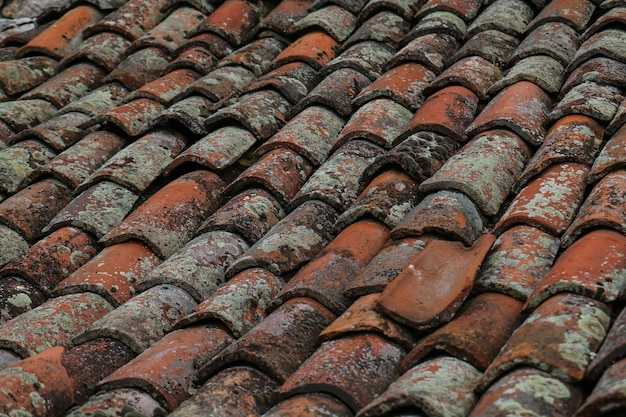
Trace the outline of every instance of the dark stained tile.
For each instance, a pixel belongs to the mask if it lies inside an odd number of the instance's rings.
[[[495,357],[512,333],[522,323],[522,302],[506,295],[495,293],[482,293],[465,303],[458,315],[451,322],[422,338],[402,361],[400,367],[400,373],[407,372],[411,368],[417,365],[427,356],[442,352],[446,354],[468,362],[479,370],[484,371]]]
[[[372,259],[362,271],[353,278],[353,282],[345,289],[345,296],[354,298],[369,294],[382,292],[387,285],[408,265],[412,258],[422,251],[429,239],[427,236],[421,238],[405,238],[387,243]]]
[[[515,51],[511,58],[512,62],[535,55],[547,55],[557,60],[564,67],[568,65],[573,58],[578,48],[578,36],[577,31],[564,23],[554,22],[548,22],[539,26],[527,35]]]
[[[202,234],[189,242],[182,248],[148,273],[138,278],[137,286],[141,291],[157,285],[169,284],[174,285],[183,289],[193,296],[196,301],[201,302],[214,293],[219,286],[226,281],[225,270],[234,260],[248,249],[246,242],[240,237],[232,233],[216,231]]]
[[[132,387],[144,390],[156,398],[163,407],[168,410],[173,410],[189,397],[189,387],[191,380],[195,373],[194,362],[200,357],[211,357],[233,342],[233,338],[221,328],[215,327],[197,326],[171,332],[150,348],[125,365],[106,377],[98,383],[98,388],[106,390]]]
[[[214,102],[225,101],[231,97],[238,96],[243,88],[255,80],[255,75],[251,70],[241,66],[227,66],[229,67],[216,68],[187,87],[182,94],[184,96],[202,95]]]
[[[619,362],[624,356],[626,347],[622,336],[626,322],[626,312],[622,309],[613,322],[596,356],[592,360],[587,369],[585,377],[588,380],[594,381],[598,380],[607,369],[615,363]]]
[[[578,417],[588,417],[600,414],[607,415],[618,415],[623,412],[625,404],[622,390],[624,378],[624,368],[625,360],[620,360],[611,366],[605,371],[589,396],[575,414]]]
[[[467,21],[473,21],[478,14],[482,5],[482,1],[472,0],[451,1],[435,0],[427,0],[420,8],[417,13],[416,17],[439,11],[446,11],[457,15]]]
[[[14,143],[29,138],[34,138],[46,144],[56,151],[60,152],[66,149],[84,136],[86,132],[80,127],[90,120],[89,116],[79,112],[70,112],[59,115],[32,128],[24,130],[10,138]]]
[[[395,50],[383,43],[372,41],[362,41],[351,46],[323,67],[322,71],[322,75],[332,72],[341,68],[353,68],[373,80],[377,79],[383,72],[384,66],[394,54]]]
[[[394,228],[417,203],[418,199],[418,184],[408,175],[398,170],[389,169],[376,176],[361,193],[350,207],[340,216],[335,225],[338,230],[346,227],[359,219],[373,217],[390,228]]]
[[[223,186],[222,180],[216,175],[209,171],[195,171],[184,175],[166,185],[148,199],[120,224],[102,237],[101,242],[108,246],[112,244],[133,239],[138,239],[144,242],[162,258],[167,258],[189,241],[205,218],[216,209],[216,202]]]
[[[159,78],[144,85],[126,97],[126,101],[130,101],[139,98],[147,98],[158,102],[162,104],[167,105],[185,89],[190,84],[199,78],[199,74],[193,70],[187,69],[177,69]]]
[[[596,7],[594,3],[588,0],[553,0],[548,3],[536,16],[528,25],[527,30],[532,30],[537,27],[548,22],[561,22],[569,25],[574,28],[577,32],[582,33],[586,27]]]
[[[497,214],[523,169],[531,154],[530,150],[521,138],[509,131],[503,130],[491,130],[478,135],[445,163],[435,174],[420,185],[420,192],[432,192],[442,190],[455,190],[463,193],[472,199],[483,213],[490,216]]]
[[[290,104],[280,93],[270,90],[263,90],[249,93],[239,98],[237,102],[227,107],[221,109],[208,117],[205,121],[205,128],[210,129],[220,123],[225,123],[231,119],[243,125],[254,134],[257,138],[262,140],[267,139],[277,132],[285,123]]]
[[[319,81],[319,76],[317,71],[304,62],[292,62],[279,67],[262,75],[255,80],[251,81],[242,91],[245,93],[267,88],[274,88],[290,101],[295,104],[305,97],[314,87]]]
[[[424,90],[431,82],[435,78],[435,74],[422,65],[417,63],[408,62],[395,66],[388,70],[373,82],[360,90],[360,92],[354,99],[354,105],[359,106],[363,105],[368,101],[378,98],[389,98],[409,109],[414,112],[422,105],[425,100]]]
[[[419,330],[432,328],[450,321],[455,315],[469,294],[475,277],[484,258],[495,240],[495,236],[486,233],[470,248],[465,248],[462,243],[439,240],[431,240],[389,284],[378,299],[378,305],[380,309],[400,322]]]
[[[100,115],[91,119],[87,124],[83,125],[84,128],[100,124],[109,125],[120,129],[128,136],[135,137],[146,133],[154,124],[164,107],[163,105],[155,101],[145,98],[139,98],[130,102],[111,109]]]
[[[185,146],[185,140],[184,136],[173,131],[159,129],[151,132],[130,144],[117,153],[82,182],[75,191],[79,193],[100,181],[106,180],[118,183],[137,193],[142,193]]]
[[[463,19],[455,14],[447,11],[434,11],[436,12],[429,13],[422,17],[420,19],[403,40],[405,43],[419,36],[431,33],[451,36],[458,41],[462,41],[467,29],[467,26]]]
[[[622,255],[626,244],[626,238],[620,233],[611,230],[599,229],[590,232],[579,239],[561,254],[554,265],[541,282],[537,286],[526,303],[525,308],[532,310],[545,300],[556,293],[565,291],[587,296],[608,304],[623,298],[626,287],[622,275],[626,265]]]
[[[396,376],[397,365],[404,352],[400,347],[375,334],[364,333],[325,342],[292,374],[278,390],[279,394],[286,396],[313,392],[330,394],[340,399],[355,412],[367,404],[384,391]],[[332,373],[324,371],[330,366],[334,369]]]
[[[363,21],[366,19],[382,10],[389,9],[393,11],[404,18],[405,20],[410,21],[415,14],[419,7],[421,1],[415,0],[410,0],[406,1],[400,0],[368,0],[360,11],[359,16],[359,21]]]
[[[400,409],[405,410],[407,406],[412,411],[421,410],[425,415],[459,417],[465,416],[472,408],[477,400],[476,395],[473,391],[480,378],[481,374],[478,370],[468,363],[452,357],[441,356],[427,361],[413,368],[402,375],[395,381],[380,395],[359,412],[358,417],[380,417],[386,415],[388,411]]]
[[[511,129],[525,140],[534,145],[538,145],[543,142],[545,135],[545,126],[551,104],[551,98],[540,87],[533,83],[525,81],[520,81],[504,89],[493,99],[489,103],[468,128],[467,134],[472,136],[483,131],[500,127],[505,127]]]
[[[20,233],[26,240],[35,241],[40,238],[43,234],[42,230],[48,223],[71,199],[70,190],[60,182],[54,179],[46,179],[35,183],[23,189],[0,203],[0,221]]]
[[[139,50],[129,55],[112,70],[104,81],[111,82],[117,81],[121,83],[130,90],[134,90],[158,78],[168,65],[168,59],[167,54],[160,49],[152,47],[148,47]]]
[[[319,337],[320,342],[336,339],[349,335],[368,333],[377,333],[392,341],[406,349],[411,349],[416,341],[416,336],[407,328],[381,313],[376,309],[376,304],[379,294],[368,294],[358,299],[349,307],[332,323],[322,331]]]
[[[574,217],[582,200],[585,186],[584,182],[588,169],[585,165],[570,163],[552,165],[521,190],[511,203],[494,228],[495,232],[499,234],[510,227],[519,224],[524,224],[537,227],[557,237],[565,231]]]
[[[260,76],[266,73],[271,66],[273,61],[282,51],[285,47],[285,43],[273,38],[262,38],[249,43],[241,47],[225,58],[220,59],[217,67],[230,66],[241,66],[253,71],[256,76]]]
[[[128,301],[135,295],[137,283],[156,266],[160,263],[159,259],[148,247],[137,241],[132,241],[106,247],[86,263],[60,282],[54,288],[54,293],[58,295],[88,292],[95,293],[103,297],[114,306],[118,306]]]
[[[381,146],[386,149],[391,148],[396,138],[406,127],[413,116],[413,112],[392,100],[387,98],[378,98],[366,103],[354,113],[341,132],[335,143],[334,148],[338,148],[346,142],[353,139],[365,139]]]
[[[286,206],[292,199],[305,182],[313,170],[314,167],[308,161],[293,150],[286,148],[278,148],[269,151],[236,178],[226,189],[224,195],[233,195],[251,187],[261,187],[271,192],[281,205]]]
[[[242,337],[266,317],[266,311],[272,299],[274,299],[282,287],[283,283],[281,279],[263,269],[258,268],[246,270],[237,275],[221,286],[211,295],[194,309],[194,312],[179,322],[178,327],[199,321],[217,323],[223,325],[236,338]]]
[[[607,127],[606,131],[607,135],[611,135],[618,131],[626,122],[626,98],[620,104],[616,113],[611,121]]]
[[[174,286],[162,285],[153,287],[138,295],[96,321],[74,338],[74,344],[78,345],[97,338],[107,337],[120,341],[138,354],[147,349],[161,339],[172,327],[174,323],[191,312],[196,304],[192,297],[187,292]]]
[[[2,392],[0,396],[0,409],[3,414],[20,413],[33,415],[49,413],[59,415],[65,412],[74,402],[74,396],[71,390],[72,382],[62,363],[62,358],[65,351],[62,347],[54,347],[44,352],[21,361],[7,368],[0,371],[0,385]]]
[[[392,231],[391,236],[394,240],[410,236],[418,236],[425,233],[434,233],[455,239],[470,245],[483,234],[484,219],[475,205],[467,196],[460,193],[451,191],[440,191],[427,196],[412,209]]]
[[[456,152],[460,145],[457,141],[446,136],[438,133],[426,131],[421,131],[409,136],[388,152],[375,160],[364,172],[363,178],[369,178],[381,171],[390,167],[393,169],[399,167],[416,181],[420,182],[430,177]]]
[[[387,10],[381,10],[361,24],[343,44],[343,48],[347,48],[363,41],[374,41],[384,43],[396,49],[398,48],[402,39],[406,34],[410,28],[409,22],[394,12]]]
[[[576,68],[585,61],[595,57],[604,57],[613,59],[626,64],[626,57],[623,51],[618,47],[626,38],[626,31],[610,28],[594,34],[584,41],[576,53],[566,70],[570,71]]]
[[[572,416],[582,401],[582,391],[573,385],[565,383],[543,371],[528,367],[521,367],[507,374],[493,384],[482,396],[469,417],[493,417],[506,415],[512,410],[516,410],[516,412],[532,414],[537,413],[558,417]],[[541,391],[535,388],[541,386]]]
[[[335,316],[321,304],[306,298],[297,298],[289,301],[274,311],[247,333],[226,348],[199,370],[196,380],[201,380],[213,374],[220,369],[235,365],[245,364],[261,370],[271,377],[280,382],[285,381],[315,349],[315,342],[321,330],[333,321]]]
[[[166,168],[166,173],[170,173],[182,165],[188,164],[189,165],[196,164],[218,171],[230,166],[242,157],[256,142],[255,136],[247,130],[236,126],[227,126],[214,130],[193,144],[174,159]]]
[[[233,46],[241,46],[253,33],[253,28],[260,20],[261,5],[256,3],[242,0],[227,0],[222,3],[197,26],[196,33],[200,33],[207,32],[216,34],[223,38]]]
[[[516,62],[512,67],[505,71],[502,77],[488,89],[489,93],[494,94],[505,88],[522,81],[532,82],[549,94],[557,94],[561,89],[565,72],[563,65],[553,58],[546,55],[533,55]]]
[[[338,216],[337,211],[328,204],[315,200],[311,200],[304,203],[296,208],[280,221],[231,266],[227,272],[227,276],[232,276],[246,268],[257,267],[263,267],[276,274],[281,275],[295,270],[316,256],[322,248],[326,246],[332,238],[331,228]]]
[[[2,284],[0,291],[0,323],[4,323],[9,320],[32,309],[45,302],[48,297],[33,284],[20,277],[8,275],[10,276],[3,276],[0,281]],[[12,362],[11,357],[12,355],[16,361],[20,358],[14,354],[8,353],[8,350],[2,350],[0,354],[2,358],[1,364],[2,368],[6,367],[8,362]]]
[[[264,35],[266,31],[269,36],[288,37],[292,32],[292,24],[306,15],[313,2],[312,0],[289,0],[282,1],[267,14],[261,21],[259,25],[259,36]],[[346,9],[354,13],[359,10]]]
[[[564,382],[581,382],[588,365],[605,336],[609,325],[609,307],[590,298],[570,293],[556,294],[537,307],[533,312],[513,334],[486,371],[480,386],[485,387],[506,372],[515,367],[527,365],[546,372]]]
[[[592,35],[602,31],[606,29],[610,29],[613,27],[618,26],[626,21],[626,16],[625,9],[622,4],[622,7],[613,7],[604,12],[602,15],[589,26],[583,35],[584,38],[588,38]]]
[[[358,71],[350,68],[343,68],[335,71],[328,75],[302,100],[296,106],[293,111],[298,113],[308,106],[320,105],[329,107],[340,115],[345,117],[351,115],[353,111],[353,99],[365,88],[371,84],[371,80]]]
[[[54,346],[70,346],[74,337],[84,331],[95,321],[109,313],[113,308],[104,298],[92,293],[83,293],[63,296],[51,299],[37,307],[24,313],[5,323],[0,328],[0,346],[9,349],[22,357],[26,357],[40,353]],[[31,331],[37,329],[36,333]]]
[[[65,226],[74,226],[91,233],[100,238],[120,223],[126,215],[130,212],[138,198],[136,194],[122,186],[108,181],[104,181],[94,185],[77,196],[58,213],[43,230],[45,234]]]
[[[233,52],[236,48],[231,45],[223,38],[215,34],[207,32],[203,32],[196,35],[190,35],[188,39],[182,44],[174,54],[176,56],[184,54],[188,50],[195,49],[204,50],[204,54],[213,55],[216,60],[223,58]]]
[[[213,112],[214,103],[207,98],[202,96],[194,95],[177,102],[166,109],[162,110],[154,122],[155,126],[160,125],[172,126],[183,131],[188,132],[196,136],[203,136],[209,133],[208,129],[204,125],[205,118]]]
[[[251,367],[238,365],[224,370],[215,375],[199,388],[192,398],[182,403],[180,407],[169,416],[174,417],[199,417],[208,415],[229,415],[233,417],[259,416],[269,409],[274,399],[274,393],[279,384],[275,379],[260,371]]]
[[[147,1],[137,0],[130,0],[116,10],[107,15],[97,23],[91,26],[84,32],[84,36],[89,36],[99,32],[106,32],[110,31],[118,33],[133,41],[142,36],[144,32],[152,29],[159,23],[163,16],[161,10],[168,4],[168,0],[151,0]]]
[[[256,153],[266,152],[278,148],[288,148],[305,157],[315,165],[320,165],[329,157],[333,145],[337,143],[337,138],[345,123],[343,119],[332,110],[322,106],[313,105],[304,109],[296,115],[282,128],[266,142],[257,148]]]
[[[307,15],[294,22],[290,30],[297,33],[322,29],[334,39],[338,42],[342,42],[346,40],[354,30],[356,25],[356,17],[349,11],[337,5],[331,4],[309,12]]]
[[[518,181],[518,186],[525,185],[531,179],[545,170],[551,165],[557,163],[573,162],[591,166],[594,162],[603,142],[604,130],[595,120],[586,116],[572,115],[558,120],[549,130],[543,143],[528,163]]]
[[[567,247],[579,236],[583,233],[593,228],[602,227],[611,228],[624,233],[623,220],[625,207],[623,203],[623,197],[626,192],[626,171],[622,170],[618,170],[608,174],[596,184],[580,208],[576,217],[562,238],[562,246]]]
[[[468,28],[466,37],[469,38],[480,32],[491,30],[497,30],[515,37],[521,38],[524,33],[534,14],[531,6],[522,0],[497,0],[490,4],[476,17]]]
[[[289,417],[293,416],[310,417],[351,417],[354,415],[345,404],[331,395],[316,393],[305,394],[291,397],[279,403],[263,415],[266,417]]]
[[[88,5],[80,5],[70,10],[26,44],[18,49],[17,53],[18,57],[25,56],[29,54],[44,54],[57,59],[60,59],[72,53],[78,47],[82,40],[81,32],[90,25],[96,22],[102,17],[102,13],[97,9]]]
[[[94,238],[86,233],[76,228],[69,227],[60,229],[35,243],[26,253],[3,267],[0,271],[1,276],[13,275],[21,277],[37,285],[37,289],[49,296],[56,284],[87,262],[97,253],[98,249]]]
[[[10,147],[0,150],[0,191],[7,193],[15,193],[24,185],[30,182],[28,178],[36,169],[44,165],[54,157],[55,153],[48,147],[39,141],[35,140],[24,140]]]
[[[594,184],[596,183],[607,174],[615,170],[623,168],[626,161],[626,155],[624,155],[624,148],[626,137],[626,128],[622,127],[619,131],[614,134],[606,143],[597,157],[594,161],[587,179],[588,184]]]
[[[85,59],[103,67],[110,71],[114,69],[124,58],[124,52],[130,46],[131,41],[123,35],[118,33],[106,31],[96,34],[85,39],[79,46],[75,52],[65,57],[61,62],[61,66],[68,66],[80,62]]]
[[[505,65],[508,61],[516,48],[519,44],[519,39],[514,36],[505,33],[499,30],[485,30],[477,33],[467,40],[450,59],[450,62],[455,62],[463,58],[474,56],[479,56],[491,62],[496,65],[501,66]]]
[[[609,85],[604,85],[590,81],[578,85],[569,90],[561,100],[554,108],[550,114],[550,119],[556,120],[565,116],[575,114],[585,115],[593,118],[601,122],[609,122],[613,118],[617,111],[619,106],[624,98],[620,89]]]
[[[71,409],[66,416],[71,417],[85,417],[96,413],[105,411],[117,417],[121,417],[129,411],[136,412],[146,415],[163,414],[167,412],[161,408],[157,401],[144,391],[137,389],[122,389],[110,391],[103,391],[95,395],[78,407]]]
[[[276,58],[273,64],[273,69],[291,62],[302,61],[306,63],[316,70],[318,70],[333,59],[335,57],[339,44],[329,35],[321,31],[315,31],[304,34],[284,49]]]
[[[73,391],[75,404],[81,404],[87,400],[93,393],[97,382],[131,360],[136,355],[129,348],[117,340],[105,338],[100,338],[80,345],[68,348],[61,359],[62,363],[73,383],[70,387]]]
[[[537,228],[526,225],[518,225],[510,228],[500,235],[492,247],[491,251],[486,257],[476,278],[475,289],[479,291],[493,291],[508,295],[524,302],[550,269],[559,248],[559,239]]]
[[[50,79],[34,89],[23,95],[20,99],[25,100],[41,99],[52,103],[59,108],[64,106],[81,97],[94,88],[99,87],[105,74],[101,69],[89,63],[77,64],[65,69]]]
[[[175,9],[161,22],[132,43],[126,53],[131,53],[141,48],[152,47],[161,48],[169,54],[173,54],[176,49],[182,44],[185,39],[187,34],[193,30],[206,16],[200,11],[192,7],[187,7],[183,6]]]
[[[421,64],[438,75],[445,67],[446,62],[458,48],[458,43],[452,36],[443,34],[434,33],[430,33],[415,38],[408,43],[393,56],[387,63],[387,67],[391,68],[400,64],[408,62],[412,62]]]
[[[360,140],[352,140],[341,147],[323,164],[315,171],[297,193],[291,203],[291,208],[306,201],[319,200],[329,204],[341,211],[347,209],[357,197],[360,191],[359,179],[366,168],[379,156],[383,153],[383,149],[376,145]]]
[[[461,142],[467,141],[467,136],[465,131],[474,118],[478,108],[478,98],[473,92],[466,88],[461,86],[449,86],[440,90],[429,97],[421,108],[417,110],[404,132],[396,139],[396,143],[417,132],[425,130],[436,132]]]
[[[161,73],[167,73],[179,70],[190,70],[201,74],[205,74],[214,68],[217,60],[217,58],[205,47],[196,45],[180,51],[177,55],[175,59],[173,59]]]
[[[119,83],[108,83],[87,93],[83,96],[74,100],[74,101],[60,109],[57,114],[63,114],[73,112],[79,112],[91,117],[95,117],[109,110],[122,104],[122,100],[127,96],[128,90]]]
[[[12,96],[27,91],[49,79],[57,73],[58,66],[58,62],[54,59],[44,56],[37,56],[13,60],[0,62],[0,70],[4,75],[0,80],[0,87],[5,94]]]
[[[60,181],[73,190],[93,173],[100,166],[104,163],[123,147],[124,143],[123,139],[116,135],[105,131],[96,131],[87,135],[73,145],[33,172],[34,177],[50,175]]]
[[[479,56],[470,56],[472,57],[463,58],[454,63],[432,81],[426,90],[427,94],[444,88],[453,85],[460,85],[470,90],[477,95],[480,100],[485,100],[489,99],[489,91],[492,85],[500,79],[501,71],[498,66]]]
[[[302,268],[285,286],[274,301],[273,306],[279,305],[287,300],[298,297],[307,297],[317,301],[336,314],[341,314],[352,302],[343,294],[352,282],[352,278],[374,257],[387,241],[389,233],[387,227],[377,222],[366,220],[354,223],[341,232],[321,251],[317,257]]]

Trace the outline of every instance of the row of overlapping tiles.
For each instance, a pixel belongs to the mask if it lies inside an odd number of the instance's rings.
[[[587,1],[542,3],[502,0],[491,3],[319,2],[282,1],[265,16],[264,5],[231,0],[216,6],[201,2],[173,4],[155,0],[149,3],[132,1],[109,14],[87,5],[75,7],[14,52],[20,58],[3,62],[4,70],[21,74],[1,80],[6,100],[0,107],[5,149],[1,151],[3,265],[4,326],[0,327],[6,407],[59,416],[78,403],[73,415],[132,406],[149,415],[161,407],[187,417],[201,412],[282,415],[381,415],[392,409],[414,408],[428,415],[502,415],[519,408],[550,415],[571,415],[585,401],[579,415],[590,415],[619,397],[619,383],[620,357],[619,316],[600,349],[609,327],[610,307],[620,301],[624,245],[620,162],[624,58],[621,53],[623,9],[598,8]],[[590,382],[603,378],[589,398],[582,390],[586,370]],[[79,21],[68,35],[64,20]],[[199,389],[188,401],[190,384]],[[551,270],[560,244],[563,250]]]

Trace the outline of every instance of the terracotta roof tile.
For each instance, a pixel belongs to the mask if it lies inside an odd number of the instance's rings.
[[[31,373],[47,387],[22,386],[14,398],[36,415],[84,417],[91,415],[296,415],[492,416],[514,412],[561,416],[620,413],[619,380],[611,374],[624,355],[621,309],[624,301],[623,272],[622,131],[626,115],[626,62],[621,46],[625,9],[618,0],[421,0],[289,0],[262,2],[242,0],[58,0],[45,11],[39,1],[32,17],[18,17],[13,0],[0,10],[0,341],[0,385],[10,391],[16,366],[40,363]],[[421,258],[427,271],[452,269],[456,252],[470,252],[479,249],[460,273],[403,287]],[[428,310],[439,317],[414,318]],[[417,310],[417,301],[435,307]]]
[[[388,229],[382,224],[371,221],[359,221],[349,226],[337,235],[316,258],[303,267],[285,286],[276,297],[274,306],[296,297],[307,297],[317,301],[336,314],[343,312],[350,304],[349,299],[343,294],[351,282],[351,278],[361,270],[385,244],[389,235]]]
[[[243,364],[250,365],[259,369],[278,381],[285,381],[315,349],[315,341],[322,329],[333,321],[335,316],[321,304],[306,298],[294,298],[281,306],[270,314],[255,327],[232,344],[227,347],[197,373],[197,380],[201,380],[221,369]]]
[[[386,410],[406,409],[425,412],[428,416],[442,417],[446,416],[455,417],[462,417],[470,411],[476,402],[476,396],[473,391],[481,375],[479,371],[469,364],[459,359],[443,356],[426,361],[408,371],[390,385],[386,391],[359,412],[358,417],[376,417],[385,415]]]
[[[119,306],[129,300],[135,295],[137,283],[156,266],[160,263],[159,259],[148,247],[137,241],[132,241],[110,246],[104,249],[66,278],[62,280],[53,288],[56,295],[91,292],[98,294],[115,306]]]
[[[223,415],[236,410],[245,415],[260,415],[270,408],[273,398],[273,394],[279,383],[264,373],[247,366],[236,366],[222,371],[209,380],[197,391],[193,397],[185,402],[175,411],[170,416],[175,417],[199,417],[207,413],[214,413],[214,415]]]
[[[485,234],[470,248],[465,248],[462,243],[439,240],[431,240],[389,284],[378,299],[378,305],[380,309],[400,322],[419,330],[424,330],[438,326],[447,322],[455,315],[469,294],[474,279],[480,265],[495,239],[493,235]],[[445,286],[440,285],[443,279],[447,282]]]
[[[580,164],[565,163],[552,165],[520,191],[496,225],[495,230],[499,233],[516,224],[526,224],[540,228],[553,235],[558,236],[565,231],[574,217],[583,198],[584,182],[588,168]]]
[[[501,206],[504,202],[518,178],[530,155],[530,151],[522,139],[510,132],[502,130],[492,130],[478,135],[457,153],[447,160],[444,164],[435,174],[420,185],[420,192],[431,192],[441,190],[454,190],[462,192],[471,198],[486,215],[492,216],[499,212]]]
[[[279,389],[279,393],[283,396],[291,396],[297,394],[314,392],[330,394],[340,399],[354,411],[363,407],[381,393],[394,378],[398,362],[404,351],[393,343],[375,334],[364,333],[325,342],[291,375]],[[333,373],[324,372],[329,365],[335,369]],[[368,381],[365,385],[357,381]]]
[[[604,304],[587,297],[568,293],[553,295],[538,307],[532,313],[513,334],[485,372],[481,385],[484,387],[510,369],[524,365],[531,366],[544,371],[564,382],[571,383],[581,381],[586,369],[605,336],[609,325],[608,307]],[[555,326],[553,322],[556,318],[563,326]],[[581,326],[593,330],[589,331],[581,331]],[[569,353],[576,351],[575,356]]]
[[[572,415],[581,403],[582,395],[581,390],[554,377],[545,372],[536,369],[525,367],[521,367],[504,376],[492,385],[486,393],[480,398],[470,416],[475,417],[479,416],[492,417],[499,416],[511,409],[520,410],[530,413],[548,413],[549,415],[563,417]],[[543,387],[541,394],[534,388],[539,385]]]
[[[575,416],[584,417],[591,416],[600,412],[610,412],[614,411],[620,413],[624,406],[624,399],[620,389],[623,385],[624,359],[609,367],[604,373],[592,392],[578,411]]]

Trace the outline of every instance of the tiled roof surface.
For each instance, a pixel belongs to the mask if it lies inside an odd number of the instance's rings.
[[[626,98],[626,4],[613,0],[73,0],[5,4],[0,31],[0,416],[165,416],[369,417],[626,416]]]

